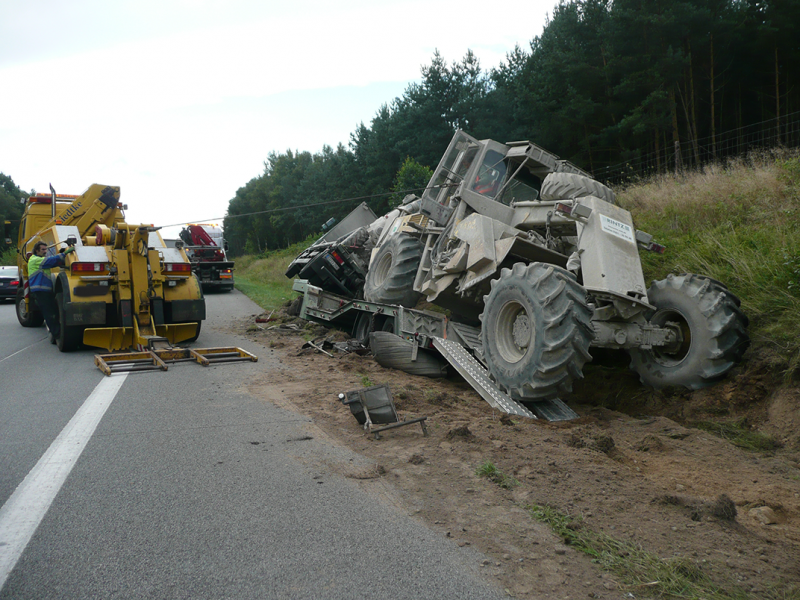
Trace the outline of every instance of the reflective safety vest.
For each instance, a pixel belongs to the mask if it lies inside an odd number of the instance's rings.
[[[46,292],[53,291],[53,287],[50,275],[50,268],[58,266],[63,267],[65,263],[65,255],[60,253],[45,257],[40,257],[33,254],[28,261],[28,267],[29,289],[33,292]]]

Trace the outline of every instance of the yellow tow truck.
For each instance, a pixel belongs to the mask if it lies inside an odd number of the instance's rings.
[[[24,328],[41,326],[43,319],[28,291],[27,261],[35,243],[42,239],[48,246],[48,252],[55,253],[74,245],[75,251],[67,255],[65,267],[51,272],[61,328],[56,343],[61,352],[76,350],[83,344],[114,351],[135,349],[139,351],[96,356],[96,363],[105,373],[156,368],[166,370],[166,362],[193,360],[203,364],[235,360],[256,360],[255,356],[237,348],[210,348],[190,350],[173,347],[178,343],[196,341],[206,315],[205,298],[182,246],[168,248],[154,225],[133,225],[126,223],[118,186],[92,184],[82,195],[57,195],[51,185],[51,194],[34,194],[29,197],[20,223],[17,261],[23,281],[16,298],[16,309],[19,322]]]

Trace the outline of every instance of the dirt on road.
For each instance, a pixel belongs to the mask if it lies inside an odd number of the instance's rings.
[[[370,459],[374,468],[327,465],[364,486],[462,546],[470,546],[487,555],[481,566],[510,596],[518,598],[622,598],[669,597],[664,582],[629,573],[653,559],[692,581],[705,580],[718,598],[800,598],[800,388],[782,383],[769,353],[753,350],[726,381],[708,390],[658,392],[641,386],[633,373],[607,357],[597,356],[566,401],[581,417],[575,421],[556,423],[507,416],[493,409],[457,375],[432,380],[381,367],[370,356],[328,350],[330,356],[304,344],[308,339],[342,341],[350,336],[280,314],[267,323],[255,323],[255,315],[235,328],[286,365],[280,373],[262,370],[246,384],[252,394],[312,417],[319,434]],[[418,425],[398,428],[376,440],[362,429],[337,394],[372,385],[388,385],[401,418],[427,417],[427,438]],[[744,449],[729,439],[730,429],[714,432],[698,427],[699,422],[738,423],[740,429],[769,436],[761,450]],[[599,545],[603,550],[592,555],[581,549]]]

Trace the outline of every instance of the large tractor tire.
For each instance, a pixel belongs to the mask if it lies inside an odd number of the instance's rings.
[[[71,352],[80,348],[82,345],[83,334],[84,328],[80,326],[69,326],[65,325],[65,310],[63,297],[63,293],[57,293],[55,296],[59,319],[59,334],[56,340],[56,345],[61,352]]]
[[[740,361],[750,342],[747,330],[749,321],[740,309],[740,300],[721,283],[708,277],[692,274],[669,275],[666,279],[654,282],[648,290],[648,299],[657,309],[649,318],[650,323],[660,326],[672,324],[680,329],[684,341],[676,348],[655,348],[648,350],[631,350],[631,368],[639,374],[642,383],[657,388],[681,386],[694,390],[704,388],[718,381]]]
[[[29,300],[29,304],[30,310],[27,310],[25,304],[24,291],[21,287],[17,292],[15,301],[17,318],[20,324],[24,327],[40,327],[44,322],[44,318],[41,312],[37,310],[33,307],[33,301],[32,296]]]
[[[422,257],[423,245],[419,239],[405,234],[396,234],[383,244],[371,262],[364,286],[364,299],[371,302],[400,305],[409,308],[413,308],[421,298],[421,294],[413,290],[413,284]]]
[[[499,279],[492,281],[490,293],[484,297],[484,310],[480,318],[482,322],[481,337],[485,362],[490,373],[499,386],[514,397],[524,400],[550,399],[572,391],[572,380],[582,378],[583,365],[591,359],[589,348],[594,336],[591,320],[591,312],[586,303],[584,289],[577,282],[573,274],[559,267],[541,263],[517,263],[510,269],[502,269]]]
[[[587,177],[570,173],[552,173],[547,175],[542,183],[540,198],[547,201],[567,199],[575,197],[594,196],[612,204],[616,204],[615,193],[606,186],[597,181]]]

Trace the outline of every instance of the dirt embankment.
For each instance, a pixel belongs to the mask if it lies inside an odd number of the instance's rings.
[[[287,368],[278,379],[266,371],[249,383],[252,393],[267,398],[284,397],[292,408],[309,416],[328,437],[375,461],[374,472],[344,473],[362,481],[366,489],[392,496],[401,508],[421,519],[459,545],[476,547],[489,557],[482,566],[512,596],[520,598],[647,598],[656,585],[629,585],[618,572],[609,571],[531,517],[528,506],[544,506],[575,518],[581,529],[634,546],[662,559],[681,559],[711,578],[715,584],[753,598],[797,598],[800,570],[800,389],[776,384],[766,357],[753,352],[726,382],[705,391],[660,393],[642,387],[627,369],[600,356],[586,371],[586,376],[566,402],[582,416],[577,421],[555,424],[504,415],[492,409],[457,375],[436,381],[382,368],[368,355],[342,354],[330,349],[332,356],[302,346],[310,325],[298,320],[301,331],[277,327],[275,321],[257,325],[252,320],[239,326],[256,342],[278,355]],[[366,434],[336,394],[378,383],[389,385],[401,418],[428,417],[428,438],[416,424],[385,433],[379,441]],[[728,440],[691,425],[700,421],[743,421],[774,438],[780,446],[768,452],[744,450]],[[507,488],[475,472],[488,462],[510,478]],[[315,326],[314,336],[344,341],[347,335]],[[627,550],[618,550],[624,566]]]

